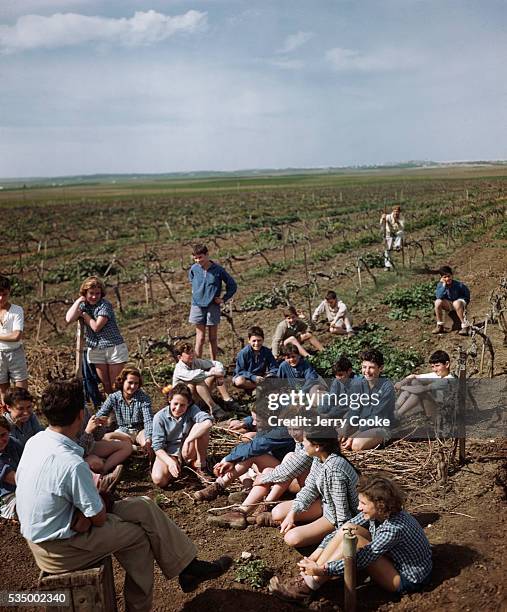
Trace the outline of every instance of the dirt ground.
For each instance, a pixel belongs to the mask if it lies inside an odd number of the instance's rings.
[[[434,567],[432,581],[423,592],[399,598],[386,594],[361,578],[358,594],[358,610],[431,611],[477,610],[492,611],[506,609],[504,560],[507,528],[506,522],[507,446],[500,430],[498,439],[467,441],[467,464],[450,475],[447,487],[437,483],[410,494],[407,507],[420,520],[433,547]],[[249,527],[243,531],[210,529],[204,518],[209,507],[227,505],[227,497],[222,497],[212,504],[195,505],[187,493],[199,487],[190,475],[162,495],[150,485],[146,465],[143,473],[130,472],[130,478],[118,487],[119,495],[157,495],[161,506],[196,543],[200,558],[211,559],[226,554],[238,559],[244,550],[264,560],[272,572],[286,576],[294,575],[300,553],[287,547],[276,529]],[[167,582],[157,568],[154,611],[201,611],[208,608],[222,612],[292,610],[293,606],[282,603],[270,596],[265,588],[256,590],[234,581],[234,568],[217,580],[200,586],[196,592],[186,595],[180,591],[175,581]],[[489,295],[507,268],[507,249],[499,242],[491,242],[485,237],[481,244],[469,245],[457,250],[447,262],[459,269],[459,278],[469,285],[473,297],[471,315],[482,321],[488,308]],[[426,356],[438,347],[455,354],[455,349],[466,341],[456,334],[447,334],[437,340],[430,334],[434,322],[415,319],[398,323],[387,318],[387,306],[378,306],[373,313],[365,304],[356,304],[356,317],[384,323],[398,334],[400,346],[417,346]],[[2,590],[26,590],[35,588],[38,571],[17,525],[0,521],[2,548]],[[343,600],[342,584],[334,580],[325,587],[309,608],[316,610],[340,610]],[[492,329],[491,334],[496,350],[496,374],[507,373],[507,347],[502,346],[500,330]],[[279,315],[275,310],[254,314],[267,329],[274,327]],[[115,577],[119,609],[124,610],[121,596],[122,570],[115,562]],[[237,316],[237,328],[244,328],[248,317],[252,320],[252,313]],[[160,322],[155,319],[148,324],[160,330]],[[180,321],[182,313],[176,309],[171,315]]]

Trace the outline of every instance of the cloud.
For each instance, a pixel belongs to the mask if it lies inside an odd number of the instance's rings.
[[[311,32],[298,31],[297,33],[287,36],[282,46],[278,51],[278,53],[289,53],[294,51],[305,44],[311,39],[313,38],[314,34]]]
[[[182,15],[170,16],[150,10],[146,12],[137,11],[132,18],[108,18],[97,16],[88,16],[72,13],[57,13],[48,17],[37,15],[26,15],[19,18],[14,26],[0,26],[0,53],[5,54],[40,48],[46,49],[79,45],[85,43],[105,43],[129,46],[145,46],[160,42],[179,32],[191,33],[206,28],[207,13],[191,10]]]
[[[273,66],[286,70],[298,70],[305,67],[305,62],[299,60],[281,59],[279,60],[271,60],[269,63]]]
[[[335,70],[346,72],[360,72],[364,73],[373,72],[390,72],[408,70],[416,68],[422,64],[422,58],[415,53],[406,50],[396,49],[383,49],[374,54],[372,53],[361,53],[355,50],[337,47],[327,51],[325,57],[331,64]]]

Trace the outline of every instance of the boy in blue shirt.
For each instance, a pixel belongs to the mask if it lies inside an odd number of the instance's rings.
[[[441,334],[447,331],[444,325],[443,318],[443,312],[446,311],[449,313],[454,310],[461,323],[460,335],[468,335],[469,328],[469,324],[466,317],[466,308],[470,301],[470,292],[467,286],[463,283],[453,279],[453,272],[450,266],[442,266],[439,270],[440,280],[436,287],[435,296],[436,298],[435,303],[436,327],[433,331],[434,334]]]
[[[33,399],[30,393],[27,389],[19,387],[9,388],[6,393],[4,399],[6,411],[5,417],[11,426],[11,431],[10,435],[17,440],[24,447],[28,439],[44,429],[33,412]]]
[[[189,322],[196,325],[196,334],[195,353],[197,357],[201,358],[207,327],[211,358],[216,361],[218,353],[218,327],[220,320],[220,305],[227,302],[236,293],[237,285],[234,279],[221,266],[210,260],[207,246],[200,244],[195,244],[192,252],[194,263],[190,268],[188,277],[192,287],[192,298]],[[222,283],[226,284],[226,293],[221,298]]]
[[[255,389],[262,382],[266,376],[277,376],[278,365],[272,353],[272,351],[263,345],[264,339],[264,331],[258,326],[252,326],[248,331],[248,345],[243,348],[238,354],[236,360],[236,364],[233,376],[233,384],[237,387],[250,391]]]

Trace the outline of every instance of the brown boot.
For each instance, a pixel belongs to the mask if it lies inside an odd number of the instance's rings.
[[[245,529],[247,526],[247,521],[246,514],[241,511],[230,511],[220,515],[216,515],[207,517],[207,522],[213,525],[216,525],[222,527],[236,529]]]
[[[295,602],[304,605],[308,605],[312,598],[313,592],[301,576],[289,579],[282,582],[276,575],[269,581],[269,591],[278,598],[288,602]]]
[[[270,511],[266,511],[261,513],[256,516],[256,522],[255,524],[259,527],[278,527],[279,523],[274,520]]]
[[[101,476],[97,485],[99,492],[104,492],[113,493],[121,477],[123,470],[123,464],[119,464],[113,471],[105,475]]]
[[[432,330],[432,334],[443,334],[447,332],[447,331],[443,324],[437,324],[433,331]]]
[[[198,491],[194,492],[194,499],[198,501],[212,501],[225,492],[225,490],[223,486],[217,482],[215,482]]]

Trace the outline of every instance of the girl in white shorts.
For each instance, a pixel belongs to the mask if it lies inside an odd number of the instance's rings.
[[[98,277],[88,277],[80,287],[80,296],[68,310],[66,316],[66,321],[69,323],[82,318],[85,328],[88,362],[95,365],[97,373],[106,393],[112,393],[114,382],[128,361],[128,350],[118,328],[112,304],[104,298],[105,294],[105,287]]]

